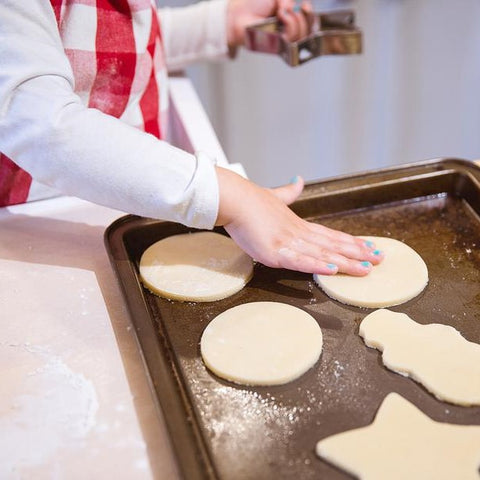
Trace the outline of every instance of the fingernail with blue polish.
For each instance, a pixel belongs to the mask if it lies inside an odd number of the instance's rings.
[[[300,12],[301,8],[299,5],[295,5],[293,8],[293,11],[296,13]]]
[[[290,181],[291,184],[293,184],[297,183],[299,179],[298,175],[297,175],[293,177]]]
[[[381,250],[377,250],[379,249],[375,250],[371,253],[374,253],[372,254],[377,256],[380,255],[382,253]]]
[[[369,248],[373,248],[374,246],[374,242],[373,242],[369,240],[367,240],[366,242],[365,240],[365,245]]]
[[[367,268],[371,267],[371,263],[367,261],[363,261],[362,263],[361,261],[361,265],[366,268]]]
[[[331,270],[333,270],[337,269],[337,265],[330,263],[329,263],[325,266]]]

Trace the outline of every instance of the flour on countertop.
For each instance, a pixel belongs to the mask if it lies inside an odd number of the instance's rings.
[[[92,382],[82,375],[71,370],[60,357],[49,352],[47,348],[26,343],[16,346],[9,344],[0,345],[0,348],[8,348],[11,356],[24,355],[26,351],[32,354],[40,366],[29,372],[23,379],[20,393],[16,392],[10,399],[5,398],[4,406],[10,407],[10,411],[0,411],[0,478],[11,478],[22,469],[42,465],[55,455],[59,449],[82,441],[95,425],[96,415],[99,406],[96,392]]]

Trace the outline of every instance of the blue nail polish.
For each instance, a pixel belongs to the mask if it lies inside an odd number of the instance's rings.
[[[292,178],[290,181],[291,184],[293,184],[297,183],[299,179],[298,175],[297,175],[293,177]]]
[[[325,266],[331,270],[337,269],[337,265],[330,263],[329,263]]]
[[[378,250],[374,250],[372,253],[377,256],[381,254],[382,253],[381,251],[377,249]]]
[[[361,265],[366,268],[369,268],[371,265],[371,263],[367,261],[363,261],[362,263],[361,261]]]
[[[365,240],[365,245],[369,248],[373,248],[374,246],[374,242],[373,242],[369,240],[367,240],[366,242]]]
[[[296,13],[300,12],[301,8],[299,5],[295,5],[293,8],[293,11]]]

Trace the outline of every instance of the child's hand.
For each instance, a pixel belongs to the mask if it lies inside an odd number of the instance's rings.
[[[293,41],[305,37],[308,33],[308,23],[306,18],[302,11],[307,12],[311,11],[311,5],[310,1],[304,1],[298,6],[294,0],[230,0],[228,4],[227,15],[227,27],[228,43],[230,47],[236,47],[244,44],[245,32],[246,27],[262,21],[269,17],[276,15],[284,25],[284,34],[289,41]]]
[[[307,222],[296,215],[286,206],[297,198],[303,189],[303,180],[299,177],[295,183],[274,189],[263,188],[226,169],[217,167],[220,193],[220,204],[217,225],[222,225],[238,245],[255,260],[271,267],[285,268],[309,273],[332,274],[339,272],[360,276],[368,274],[374,264],[378,264],[383,258],[383,254],[363,240],[318,224]]]

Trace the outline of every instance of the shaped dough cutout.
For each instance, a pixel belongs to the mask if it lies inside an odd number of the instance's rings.
[[[397,313],[384,309],[380,309],[366,316],[360,325],[359,334],[364,340],[367,346],[383,351],[382,359],[385,366],[399,374],[410,377],[420,383],[437,398],[451,403],[465,406],[480,405],[480,345],[468,341],[452,326],[437,324],[420,325],[404,313]]]
[[[428,283],[428,271],[425,263],[418,253],[404,243],[391,238],[377,237],[360,237],[374,242],[376,247],[385,252],[385,259],[378,265],[374,266],[369,274],[363,277],[356,277],[344,274],[328,275],[314,274],[314,280],[328,296],[343,303],[361,307],[376,308],[392,306],[406,302],[421,293]]]
[[[142,281],[151,291],[161,296],[174,300],[205,302],[219,300],[232,295],[242,289],[250,279],[253,273],[253,260],[237,246],[231,238],[214,232],[199,232],[195,233],[176,235],[165,238],[151,245],[142,255],[139,268]]]
[[[233,382],[246,385],[280,385],[291,381],[299,377],[313,366],[321,355],[323,341],[321,329],[313,317],[299,308],[286,304],[274,302],[252,302],[233,307],[214,318],[205,329],[201,338],[201,354],[205,364],[211,371],[220,377]]]
[[[375,420],[371,425],[337,434],[319,441],[316,446],[317,455],[338,467],[363,480],[451,480],[455,479],[468,480],[478,480],[480,463],[480,426],[467,426],[436,422],[424,414],[412,404],[396,393],[390,393],[384,400],[377,413]]]

